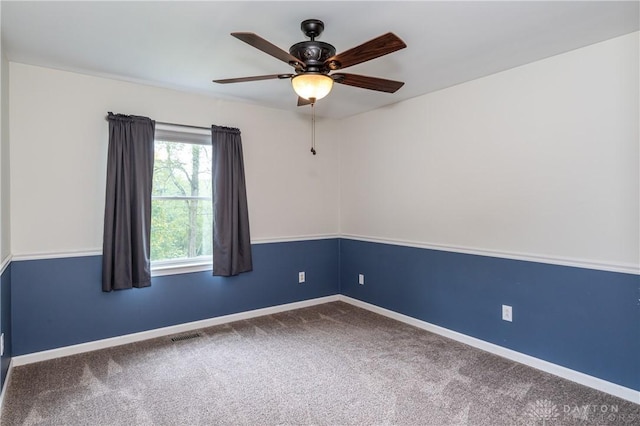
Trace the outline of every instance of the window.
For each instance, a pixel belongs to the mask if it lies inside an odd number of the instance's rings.
[[[153,187],[152,192],[151,253],[152,270],[155,275],[210,269],[212,250],[212,225],[211,140],[211,134],[205,130],[178,131],[166,129],[157,125],[155,134]]]

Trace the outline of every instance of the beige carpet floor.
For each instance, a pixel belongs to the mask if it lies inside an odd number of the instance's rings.
[[[13,370],[5,398],[1,425],[493,425],[640,425],[640,406],[355,307],[341,301],[317,306],[199,330],[199,337],[173,341],[171,336],[18,367]]]

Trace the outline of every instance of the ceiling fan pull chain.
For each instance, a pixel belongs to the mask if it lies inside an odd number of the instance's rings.
[[[312,115],[312,142],[311,151],[313,155],[316,155],[315,144],[315,113],[314,104],[316,103],[311,103]]]

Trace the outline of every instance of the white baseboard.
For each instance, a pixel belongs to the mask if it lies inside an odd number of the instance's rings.
[[[2,388],[0,392],[0,421],[2,417],[2,412],[6,391],[11,378],[11,374],[13,369],[13,362],[11,359],[9,365],[7,372]]]
[[[287,311],[336,301],[338,300],[338,295],[324,297],[243,312],[171,326],[135,333],[74,345],[33,353],[12,357],[13,366],[19,366],[86,352],[108,348],[155,338],[223,324]]]
[[[640,392],[632,389],[555,364],[469,336],[405,315],[339,294],[338,300],[342,301],[373,312],[454,340],[534,368],[586,386],[618,397],[640,405]]]

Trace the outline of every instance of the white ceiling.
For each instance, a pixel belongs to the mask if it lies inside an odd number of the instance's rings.
[[[404,40],[409,48],[350,68],[344,71],[406,82],[398,92],[391,94],[337,85],[328,97],[317,103],[317,114],[334,118],[350,116],[591,44],[640,30],[639,1],[535,2],[508,1],[496,2],[301,1],[293,2],[206,2],[164,1],[145,2],[119,1],[97,2],[13,2],[4,0],[1,5],[2,41],[7,58],[12,61],[190,91],[292,111],[307,112],[309,108],[297,108],[295,96],[287,80],[273,80],[223,85],[213,84],[214,79],[292,72],[288,65],[230,36],[231,32],[241,31],[254,32],[286,51],[294,43],[307,40],[300,30],[300,21],[314,17],[325,22],[325,31],[318,39],[330,43],[340,52],[390,31]]]

